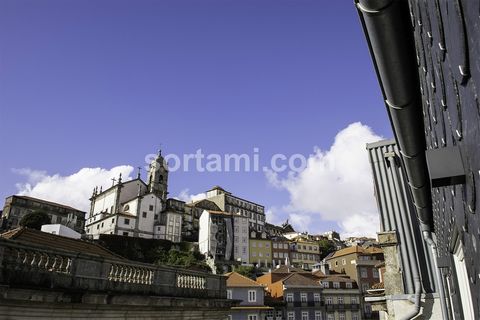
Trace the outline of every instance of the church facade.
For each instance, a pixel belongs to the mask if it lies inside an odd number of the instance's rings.
[[[115,180],[111,187],[106,190],[95,188],[90,199],[91,205],[86,221],[86,233],[94,238],[98,238],[100,234],[114,234],[135,237],[165,239],[175,242],[181,242],[182,214],[176,209],[180,204],[174,203],[173,199],[167,199],[168,191],[168,167],[160,152],[150,165],[146,183],[141,179],[140,174],[133,180],[123,182],[121,175]]]

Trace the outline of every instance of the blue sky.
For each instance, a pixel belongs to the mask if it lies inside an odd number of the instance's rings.
[[[44,176],[69,176],[85,168],[111,168],[122,165],[143,166],[145,155],[156,151],[161,142],[164,153],[192,153],[200,148],[206,153],[251,153],[254,147],[259,147],[261,159],[267,160],[274,153],[313,155],[315,146],[327,153],[337,134],[353,123],[360,122],[379,136],[392,137],[391,131],[362,30],[352,1],[262,0],[159,0],[155,1],[91,0],[2,0],[0,5],[0,147],[2,151],[0,171],[0,194],[3,198],[20,190],[22,184],[33,177],[19,174],[19,169],[40,170]],[[294,189],[273,183],[262,173],[201,173],[192,171],[171,173],[169,194],[174,197],[187,189],[193,194],[204,191],[217,184],[245,198],[251,199],[274,209],[274,218],[280,222],[303,208],[291,205]],[[306,228],[312,232],[339,228],[335,221],[317,211]]]

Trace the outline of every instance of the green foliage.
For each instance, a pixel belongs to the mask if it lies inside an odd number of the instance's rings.
[[[327,239],[323,239],[318,242],[320,250],[320,259],[324,259],[330,253],[335,251],[335,247],[332,241],[331,241]]]
[[[188,251],[188,252],[177,250],[173,248],[167,251],[161,247],[156,250],[155,256],[156,258],[155,263],[159,265],[164,265],[177,266],[183,268],[192,269],[202,271],[211,271],[207,264],[205,263],[202,255],[196,251]]]
[[[39,210],[28,213],[19,222],[20,226],[26,227],[38,230],[40,230],[42,225],[51,223],[51,220],[49,216],[46,212]]]
[[[235,267],[234,271],[242,275],[252,279],[255,280],[256,278],[256,271],[255,267],[251,266],[237,266],[239,267]]]

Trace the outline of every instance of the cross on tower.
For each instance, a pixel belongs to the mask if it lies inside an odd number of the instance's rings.
[[[111,178],[112,182],[112,188],[115,184],[116,180],[115,178]]]

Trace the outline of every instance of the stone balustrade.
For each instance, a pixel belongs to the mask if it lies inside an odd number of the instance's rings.
[[[222,276],[170,267],[139,263],[127,260],[116,260],[86,253],[55,250],[28,243],[24,243],[14,240],[0,238],[0,284],[6,284],[10,286],[31,287],[41,287],[51,289],[85,290],[159,296],[188,297],[207,299],[213,298],[220,299],[226,299],[226,278]]]

